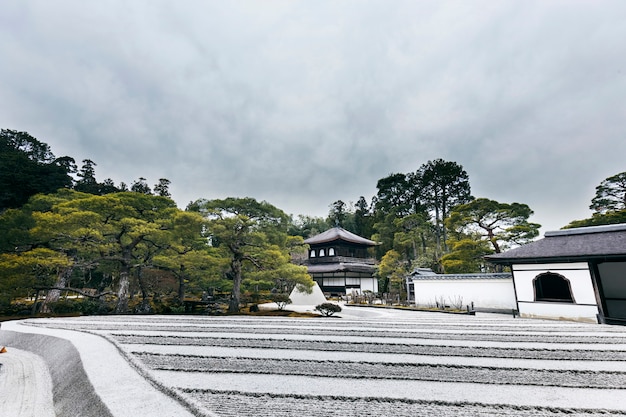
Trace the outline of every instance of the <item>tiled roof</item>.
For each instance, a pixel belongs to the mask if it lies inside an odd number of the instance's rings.
[[[465,280],[483,280],[506,279],[511,279],[513,274],[507,273],[474,273],[472,274],[441,274],[419,275],[410,275],[407,279],[414,281],[423,281],[446,280],[456,280],[460,281]]]
[[[326,243],[338,240],[342,240],[347,242],[359,244],[369,246],[373,246],[378,245],[378,243],[368,239],[359,236],[344,229],[340,227],[334,227],[326,231],[303,241],[307,244],[319,244]]]
[[[372,273],[376,270],[376,266],[371,264],[363,263],[328,263],[326,264],[313,264],[307,265],[308,271],[310,273],[318,273],[341,272],[361,272]]]
[[[499,254],[487,255],[486,259],[492,262],[505,264],[515,262],[533,262],[554,260],[579,261],[588,259],[626,257],[626,224],[611,225],[587,227],[547,232],[542,239]]]

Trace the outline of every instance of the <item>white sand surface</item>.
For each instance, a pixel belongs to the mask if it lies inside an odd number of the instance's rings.
[[[82,332],[34,327],[22,325],[19,321],[3,322],[2,330],[47,335],[67,339],[75,346],[80,354],[81,361],[93,387],[115,417],[159,416],[166,417],[179,417],[194,416],[191,412],[170,397],[159,390],[141,375],[125,359],[116,347],[106,340],[99,336]],[[30,385],[30,381],[24,381],[25,385]],[[39,368],[46,367],[39,362]]]
[[[0,415],[8,417],[55,417],[52,395],[52,383],[48,367],[44,360],[37,355],[17,348],[9,347],[6,353],[0,354]]]
[[[404,354],[396,354],[349,352],[273,349],[231,348],[227,347],[154,345],[134,344],[124,345],[125,350],[132,352],[154,353],[164,355],[188,355],[222,357],[271,358],[278,359],[329,361],[356,362],[395,363],[429,364],[436,365],[449,365],[530,369],[593,371],[623,371],[626,366],[622,361],[592,361],[550,360],[498,358],[465,357],[461,356],[453,357]]]
[[[388,398],[423,400],[433,400],[455,402],[478,402],[484,404],[508,404],[520,406],[600,409],[617,410],[626,412],[626,394],[610,390],[555,387],[538,387],[498,385],[496,390],[492,385],[481,384],[422,381],[406,381],[332,378],[297,376],[282,376],[278,378],[269,378],[265,375],[231,374],[226,380],[220,374],[204,373],[197,374],[190,378],[182,372],[157,371],[156,375],[160,379],[181,388],[192,389],[201,389],[208,386],[219,386],[221,390],[263,393],[316,396],[331,393],[335,396],[356,397],[373,397],[382,392]]]
[[[113,416],[219,416],[262,415],[299,416],[361,415],[377,403],[375,415],[413,416],[422,407],[428,407],[432,416],[453,416],[464,410],[484,416],[534,415],[553,416],[573,415],[596,416],[611,410],[612,415],[626,415],[626,327],[519,319],[498,315],[456,317],[451,315],[349,307],[339,314],[342,318],[315,318],[164,316],[108,316],[61,319],[40,319],[4,323],[1,330],[69,340],[76,350],[86,374],[85,379]],[[40,356],[22,356],[40,370],[51,364],[45,352],[37,351]],[[82,414],[56,414],[60,416],[100,417],[104,414],[86,412]],[[313,306],[289,306],[305,312]],[[338,408],[339,415],[321,410]],[[27,407],[36,401],[25,399]],[[396,411],[383,411],[390,406]]]

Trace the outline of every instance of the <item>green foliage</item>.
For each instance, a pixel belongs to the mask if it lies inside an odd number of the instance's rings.
[[[39,287],[51,285],[54,280],[54,276],[57,270],[68,266],[71,262],[65,255],[46,248],[36,248],[29,251],[21,253],[8,253],[0,254],[0,293],[9,297],[10,300],[20,297],[25,297],[31,295],[35,287]]]
[[[468,175],[461,165],[454,162],[437,159],[422,165],[415,174],[412,181],[418,190],[418,197],[422,206],[433,213],[438,249],[443,240],[444,246],[444,251],[446,251],[447,230],[444,222],[448,216],[450,209],[459,204],[463,204],[472,200]]]
[[[583,227],[617,224],[626,223],[626,209],[624,210],[615,211],[603,213],[594,213],[591,218],[580,220],[574,220],[564,227],[564,229]]]
[[[444,272],[449,274],[474,273],[484,272],[486,265],[483,256],[494,252],[490,249],[487,241],[476,238],[464,238],[459,240],[450,240],[451,251],[441,258],[441,263],[444,269]]]
[[[346,204],[342,200],[338,200],[331,204],[327,222],[333,226],[337,226],[344,227],[346,218]]]
[[[287,305],[292,303],[292,301],[287,293],[276,293],[271,295],[271,300],[275,303],[277,304],[279,310],[284,310]]]
[[[62,190],[54,194],[33,196],[21,211],[8,210],[0,216],[0,227],[6,231],[2,245],[6,250],[0,257],[0,289],[11,291],[12,298],[30,292],[36,286],[42,287],[51,286],[64,287],[70,284],[66,277],[73,277],[79,287],[88,286],[84,280],[94,274],[100,276],[99,285],[114,285],[117,290],[117,312],[131,311],[128,302],[131,291],[140,291],[143,305],[149,305],[147,298],[164,288],[169,277],[155,268],[168,266],[179,275],[181,285],[212,276],[205,270],[219,268],[221,264],[212,256],[202,235],[205,219],[196,213],[181,212],[169,198],[130,192],[113,193],[102,196],[67,190]],[[21,250],[11,253],[8,249],[16,243]],[[20,220],[26,220],[27,228],[20,225]]]
[[[51,311],[56,314],[70,314],[72,313],[86,315],[98,315],[109,314],[112,310],[113,306],[109,305],[103,301],[84,299],[66,299],[50,304]]]
[[[315,311],[319,311],[322,315],[326,317],[331,316],[335,313],[341,312],[342,310],[341,306],[337,304],[331,303],[324,303],[320,304],[315,307]]]
[[[352,232],[360,236],[367,237],[369,238],[373,233],[373,217],[367,202],[363,196],[360,196],[355,206],[355,210],[353,215],[354,221],[354,228]]]
[[[298,215],[297,218],[292,220],[288,231],[289,235],[296,236],[300,236],[305,239],[316,235],[327,230],[331,227],[327,220],[320,217],[315,217],[302,215]]]
[[[512,244],[520,245],[531,241],[538,236],[540,225],[527,221],[533,212],[526,204],[514,203],[509,204],[483,198],[478,198],[468,203],[459,205],[454,208],[446,222],[447,227],[457,235],[453,241],[466,240],[468,236],[475,236],[487,241],[493,248],[494,253],[501,252]]]
[[[404,285],[407,272],[406,265],[399,253],[393,250],[390,250],[382,257],[376,273],[379,279],[379,288],[381,292],[387,293],[391,293],[395,295],[400,294],[402,297],[406,292]]]
[[[31,243],[29,230],[34,226],[34,220],[28,210],[14,209],[9,209],[0,214],[0,252],[18,252],[27,249]]]
[[[402,217],[414,212],[415,199],[413,195],[413,187],[407,174],[395,173],[379,180],[376,186],[378,190],[375,198],[374,211],[380,215],[394,214],[395,216]]]
[[[607,178],[600,183],[596,188],[596,193],[593,199],[590,207],[595,213],[604,214],[626,210],[626,171]]]
[[[267,287],[271,281],[279,288],[301,285],[308,288],[313,287],[313,281],[306,272],[306,268],[290,264],[290,244],[294,242],[287,233],[291,219],[282,211],[266,202],[259,202],[251,198],[229,198],[222,200],[199,200],[189,205],[188,210],[202,213],[207,220],[207,236],[210,242],[229,263],[229,268],[224,275],[233,282],[229,312],[239,312],[241,293],[244,285]]]
[[[566,229],[571,228],[626,223],[626,171],[607,178],[600,183],[596,188],[596,193],[589,208],[594,211],[591,218],[580,220],[574,220],[564,227]]]
[[[432,267],[436,266],[441,255],[447,252],[446,242],[447,232],[444,222],[452,207],[471,200],[468,174],[456,163],[438,159],[422,165],[416,172],[407,174],[392,174],[379,180],[377,184],[378,191],[373,201],[373,232],[372,239],[382,243],[376,249],[377,258],[381,259],[390,249],[398,252],[407,263],[426,263],[422,266]]]
[[[39,141],[27,133],[13,130],[1,129],[0,134],[0,212],[7,208],[18,208],[27,202],[28,198],[38,193],[51,193],[60,188],[72,187],[72,179],[70,175],[75,168],[74,160],[68,157],[56,158],[47,144]]]

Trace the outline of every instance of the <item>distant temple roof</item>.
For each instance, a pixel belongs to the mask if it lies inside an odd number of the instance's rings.
[[[544,238],[505,252],[484,257],[494,263],[508,264],[514,262],[524,263],[553,260],[579,261],[590,259],[626,257],[626,224],[609,225],[577,228],[546,232]]]
[[[309,273],[320,273],[343,272],[360,272],[373,273],[377,269],[376,265],[368,263],[348,262],[343,262],[339,263],[315,264],[307,266]]]
[[[304,240],[304,243],[309,244],[321,244],[331,242],[338,240],[342,240],[347,242],[352,243],[369,246],[374,246],[378,245],[378,243],[368,239],[359,236],[344,229],[340,227],[334,227],[326,231],[317,235]]]

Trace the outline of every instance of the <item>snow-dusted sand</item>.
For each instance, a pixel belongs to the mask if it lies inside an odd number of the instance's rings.
[[[8,345],[9,353],[0,355],[0,407],[27,404],[16,416],[45,416],[50,414],[52,396],[56,415],[97,416],[237,416],[260,415],[287,416],[427,415],[432,416],[476,415],[481,416],[581,416],[626,415],[626,328],[566,322],[519,319],[497,315],[457,316],[444,314],[349,307],[340,313],[341,318],[298,319],[269,317],[135,316],[86,317],[69,319],[37,319],[2,323],[0,345]],[[36,399],[32,393],[44,391],[51,385],[53,394]],[[37,381],[28,376],[43,375]]]

